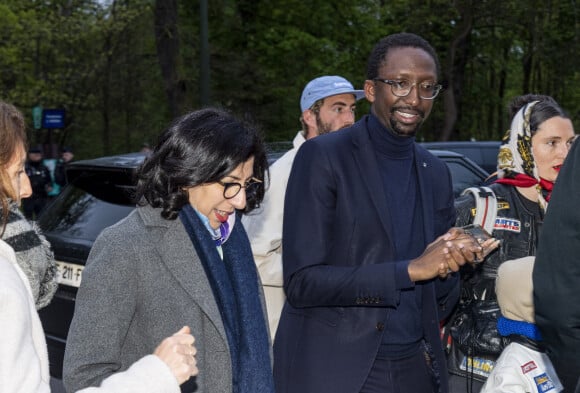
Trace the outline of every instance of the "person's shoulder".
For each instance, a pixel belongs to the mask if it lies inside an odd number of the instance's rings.
[[[7,243],[4,240],[0,239],[0,259],[13,260],[15,260],[15,253],[13,248]]]
[[[497,196],[501,197],[506,196],[513,192],[517,192],[515,187],[513,186],[495,182],[487,186],[494,192],[494,194]]]
[[[419,143],[414,143],[415,148],[415,152],[419,157],[431,160],[439,161],[443,162],[441,159],[436,156],[429,150],[424,147]]]
[[[359,132],[363,131],[365,126],[359,121],[353,125],[330,133],[324,134],[306,141],[301,148],[308,144],[312,145],[314,144],[325,150],[334,151],[343,147],[350,149],[352,146],[353,139]]]
[[[317,165],[312,163],[323,161],[334,161],[344,156],[347,152],[351,150],[352,143],[350,141],[348,128],[331,133],[322,135],[309,139],[301,146],[296,155],[295,161],[299,161],[302,163],[307,162],[309,167]]]
[[[475,198],[473,194],[469,192],[465,193],[465,189],[462,194],[457,197],[454,204],[456,209],[459,211],[466,209],[470,209],[475,207],[476,203]]]
[[[270,170],[271,175],[278,172],[283,171],[289,171],[299,149],[294,147],[285,153],[277,160],[271,165]]]
[[[107,239],[106,241],[112,241],[112,239],[119,239],[126,242],[128,238],[133,238],[140,235],[143,231],[144,226],[142,217],[139,213],[140,207],[137,207],[126,216],[117,222],[103,229],[98,238]]]

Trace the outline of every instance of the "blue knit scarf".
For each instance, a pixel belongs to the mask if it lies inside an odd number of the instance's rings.
[[[513,320],[503,317],[499,317],[497,324],[497,329],[501,336],[508,336],[514,334],[521,335],[533,340],[537,341],[541,341],[542,339],[540,332],[537,326],[534,324],[526,322]]]
[[[273,393],[274,389],[268,333],[259,293],[259,282],[248,238],[240,221],[234,226],[227,242],[223,243],[223,262],[220,258],[214,242],[195,211],[190,205],[186,205],[179,214],[181,220],[201,260],[218,306],[227,336],[231,357],[233,381],[233,393]]]

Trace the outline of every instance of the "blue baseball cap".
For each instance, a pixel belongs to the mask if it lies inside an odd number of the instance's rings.
[[[351,94],[355,95],[357,101],[366,96],[365,95],[363,90],[355,90],[352,84],[344,78],[339,76],[322,76],[309,82],[304,89],[302,94],[300,103],[302,112],[312,107],[312,105],[317,101],[332,96],[342,94]]]

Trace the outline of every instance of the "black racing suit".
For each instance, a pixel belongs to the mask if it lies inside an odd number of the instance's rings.
[[[499,315],[499,307],[496,300],[495,283],[498,267],[505,261],[531,255],[535,256],[539,229],[542,219],[540,205],[527,199],[517,191],[516,187],[495,183],[490,186],[497,198],[497,215],[492,236],[502,241],[499,248],[495,250],[481,263],[474,266],[468,264],[462,267],[461,272],[462,295],[458,309],[458,314],[453,315],[447,326],[451,327],[457,320],[462,305],[469,301],[473,304],[478,303],[481,309],[486,310],[485,321],[481,314],[468,314],[470,318],[474,315],[480,315],[479,321],[475,316],[476,321],[470,329],[487,329],[486,333],[480,332],[474,332],[471,337],[480,342],[490,343],[487,347],[496,347],[494,354],[486,353],[479,353],[475,346],[468,350],[472,356],[487,359],[497,359],[501,351],[508,341],[501,338],[495,326]],[[461,227],[472,223],[476,210],[476,203],[472,193],[458,198],[454,201],[457,212],[456,226]],[[460,386],[463,393],[466,385],[476,387],[472,390],[477,392],[482,383],[469,380],[467,384],[463,382],[458,382],[453,378],[462,378],[456,375],[451,375],[450,380],[456,386]],[[453,363],[449,364],[449,368],[453,374]],[[488,310],[495,310],[492,316]],[[461,375],[474,375],[468,372]],[[486,380],[480,374],[480,380]],[[454,339],[454,346],[458,341]]]
[[[501,241],[500,247],[487,256],[484,262],[473,267],[467,266],[462,270],[463,282],[465,289],[473,289],[477,298],[495,299],[495,280],[499,265],[505,261],[532,255],[536,253],[539,226],[541,225],[540,205],[527,200],[517,191],[516,187],[494,183],[490,187],[496,195],[498,204],[496,220],[492,236]],[[475,198],[471,195],[465,195],[456,200],[455,205],[457,212],[456,226],[464,226],[471,223],[475,214]]]

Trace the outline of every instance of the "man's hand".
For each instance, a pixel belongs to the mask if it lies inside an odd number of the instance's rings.
[[[490,238],[481,244],[472,236],[466,233],[460,228],[451,228],[448,232],[429,244],[421,256],[411,261],[408,268],[409,275],[412,281],[418,281],[427,280],[437,276],[444,278],[451,272],[457,272],[464,263],[474,263],[481,262],[492,251],[499,246],[499,241],[494,238]]]

